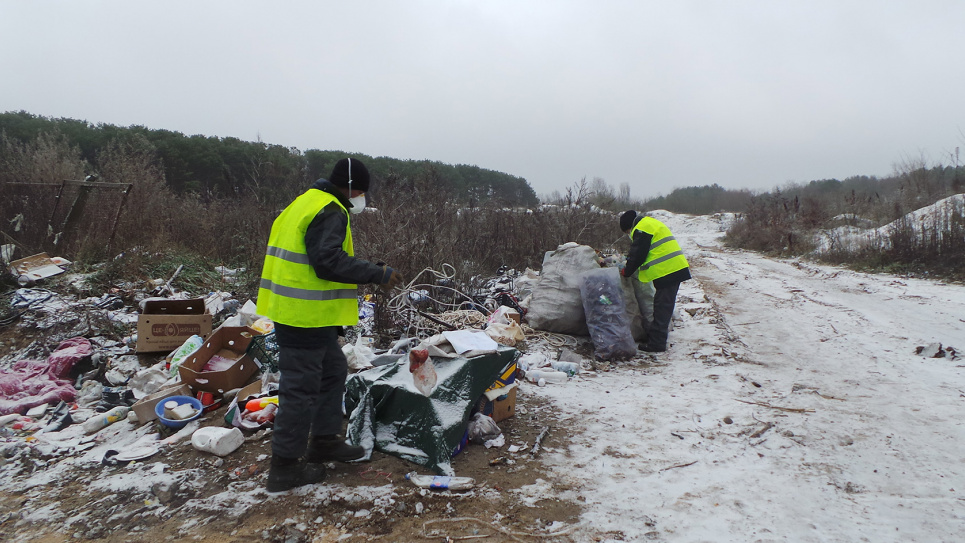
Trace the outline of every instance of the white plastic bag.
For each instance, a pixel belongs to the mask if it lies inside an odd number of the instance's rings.
[[[502,433],[495,421],[489,416],[476,412],[470,421],[468,427],[468,438],[470,442],[481,444],[487,441],[497,439]]]
[[[432,361],[426,349],[414,349],[409,352],[410,367],[408,368],[413,375],[413,382],[415,387],[425,396],[429,397],[437,382],[437,375]]]
[[[343,352],[346,356],[349,368],[356,371],[371,368],[376,355],[370,346],[372,342],[372,338],[359,335],[354,345],[352,344],[347,344],[342,348]]]
[[[485,330],[486,334],[495,341],[503,345],[514,347],[517,342],[525,340],[525,335],[522,330],[521,326],[514,321],[510,319],[508,323],[493,322],[488,325]]]

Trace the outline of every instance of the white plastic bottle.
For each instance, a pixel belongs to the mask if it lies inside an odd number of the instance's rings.
[[[526,379],[537,384],[542,380],[545,383],[564,383],[567,381],[568,377],[567,373],[560,371],[534,370],[530,370],[525,373]]]
[[[574,362],[554,361],[551,362],[551,366],[554,370],[564,372],[568,374],[569,376],[573,376],[580,372],[581,368],[581,364]]]
[[[191,439],[193,447],[199,450],[212,453],[219,456],[224,456],[229,454],[239,448],[245,442],[245,437],[239,428],[211,427],[207,427],[196,430],[192,435]]]
[[[118,406],[106,412],[96,415],[86,420],[82,426],[86,434],[92,434],[111,424],[127,417],[130,408],[125,406]]]
[[[415,472],[409,472],[405,477],[417,486],[430,489],[451,490],[468,490],[474,488],[474,479],[469,477],[441,476],[423,475],[419,475]]]

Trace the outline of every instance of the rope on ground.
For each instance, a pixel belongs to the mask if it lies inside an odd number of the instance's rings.
[[[569,534],[578,526],[572,525],[565,529],[555,532],[544,534],[540,534],[529,532],[519,532],[507,529],[500,526],[489,523],[473,517],[459,517],[449,519],[437,519],[424,522],[422,537],[426,539],[436,539],[440,537],[446,537],[452,540],[457,540],[475,538],[480,538],[476,535],[459,537],[445,536],[436,533],[430,534],[427,529],[430,524],[446,523],[467,522],[493,529],[499,532],[513,540],[522,543],[527,541],[519,537],[542,538],[551,538]]]

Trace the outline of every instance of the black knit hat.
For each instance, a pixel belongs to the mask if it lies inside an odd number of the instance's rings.
[[[620,226],[621,230],[625,232],[631,229],[637,216],[636,211],[632,210],[628,210],[623,213],[620,218]]]
[[[352,190],[368,191],[370,183],[370,175],[366,167],[360,160],[347,158],[343,158],[336,162],[330,175],[328,180],[336,186],[348,189],[351,175],[351,186]]]

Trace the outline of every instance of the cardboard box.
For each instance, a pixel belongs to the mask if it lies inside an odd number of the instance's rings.
[[[212,329],[212,316],[205,313],[205,306],[203,298],[186,300],[148,300],[144,302],[143,310],[138,318],[136,352],[148,352],[171,351],[182,345],[191,335],[199,335],[204,338],[210,334]]]
[[[516,382],[517,364],[513,360],[501,373],[480,399],[478,407],[478,411],[493,418],[497,422],[511,417],[515,414],[516,394]],[[499,389],[506,389],[505,392]]]
[[[192,396],[191,388],[184,384],[176,384],[164,388],[154,393],[142,398],[133,405],[132,409],[136,415],[139,423],[142,424],[157,419],[155,411],[155,406],[162,400],[169,397],[181,395],[186,396]]]
[[[493,385],[487,388],[487,392],[491,391],[495,389],[508,386],[515,382],[517,371],[517,364],[515,360],[505,367],[497,378]]]
[[[514,416],[516,408],[516,404],[517,386],[503,387],[509,389],[506,393],[491,400],[485,395],[480,398],[479,410],[482,414],[490,416],[496,423]]]
[[[220,394],[246,385],[259,367],[252,357],[245,352],[257,332],[249,327],[221,327],[211,334],[197,351],[182,362],[178,369],[181,381],[188,385],[194,390],[200,390]],[[218,371],[203,371],[204,366],[215,355],[234,361],[229,368]]]
[[[26,284],[30,284],[41,279],[64,273],[64,269],[60,266],[70,263],[59,257],[55,260],[51,258],[45,253],[40,253],[25,258],[13,261],[8,265],[11,273]]]

